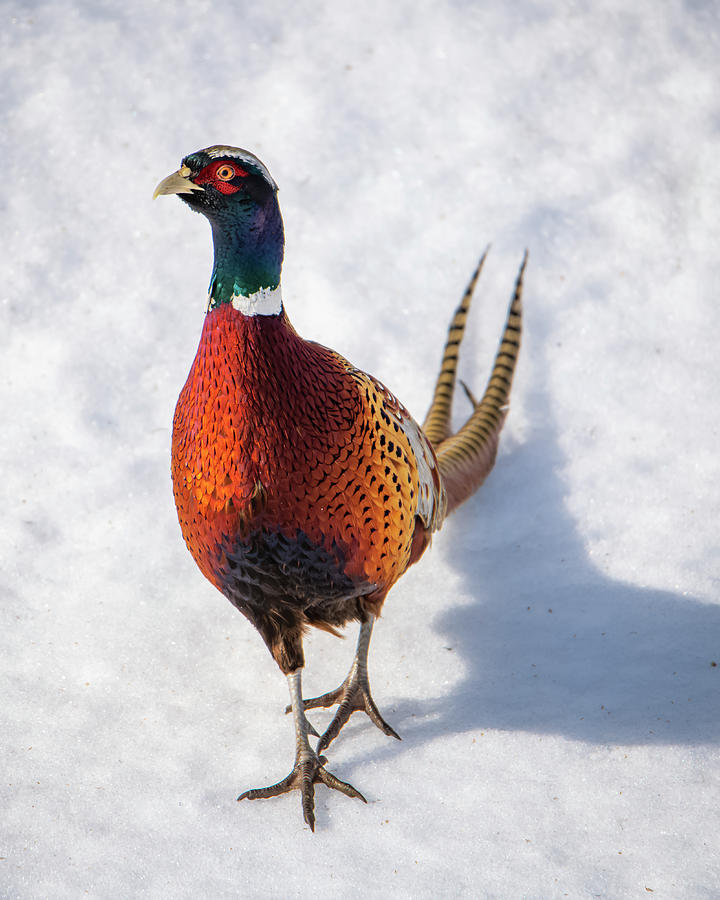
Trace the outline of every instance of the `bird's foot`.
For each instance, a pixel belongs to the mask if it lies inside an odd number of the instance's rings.
[[[365,712],[376,726],[386,734],[400,740],[400,736],[381,716],[371,695],[368,678],[357,671],[357,667],[353,666],[347,678],[339,687],[318,697],[303,700],[304,710],[332,706],[338,703],[338,709],[332,721],[318,742],[317,751],[319,754],[330,745],[354,712],[358,711]]]
[[[301,791],[304,820],[314,832],[315,825],[314,802],[314,785],[319,782],[352,798],[358,798],[367,803],[366,798],[350,784],[340,780],[324,768],[326,757],[317,755],[310,748],[297,756],[293,770],[286,778],[271,786],[246,791],[238,797],[238,801],[270,798],[295,790]]]

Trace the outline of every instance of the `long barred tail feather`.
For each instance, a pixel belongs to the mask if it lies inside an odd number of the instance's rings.
[[[521,341],[523,279],[528,257],[526,250],[517,278],[504,330],[491,375],[482,398],[478,403],[469,389],[463,386],[474,408],[468,420],[455,434],[448,435],[449,408],[457,363],[457,346],[462,335],[469,304],[468,291],[463,299],[451,326],[436,394],[427,421],[434,415],[436,441],[443,428],[445,435],[435,446],[439,467],[448,497],[447,514],[471,496],[483,482],[494,465],[500,434],[507,412],[510,393]],[[442,385],[450,385],[449,393],[438,393],[444,373],[450,373]],[[470,294],[485,257],[484,255],[469,288]],[[452,347],[454,358],[448,353],[454,328],[456,333]],[[448,404],[446,415],[444,411],[444,402]],[[439,395],[442,402],[436,407]]]
[[[435,448],[450,435],[451,408],[455,385],[459,351],[459,346],[462,340],[475,287],[481,273],[489,249],[488,247],[482,255],[451,321],[445,346],[440,370],[436,383],[432,402],[422,427],[425,434]]]

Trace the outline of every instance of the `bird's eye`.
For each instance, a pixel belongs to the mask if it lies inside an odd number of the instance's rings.
[[[236,174],[235,170],[232,166],[228,164],[224,164],[217,169],[216,174],[217,178],[223,181],[229,181],[233,179]]]

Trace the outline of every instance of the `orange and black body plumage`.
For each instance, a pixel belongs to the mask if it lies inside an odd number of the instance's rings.
[[[306,821],[314,828],[314,783],[320,781],[351,796],[365,798],[325,769],[321,754],[354,711],[363,709],[386,734],[399,737],[379,714],[370,694],[366,660],[372,626],[393,583],[421,556],[448,511],[468,497],[492,468],[519,346],[521,270],[496,363],[486,392],[459,433],[450,434],[449,417],[459,345],[480,263],[453,321],[425,432],[384,386],[329,349],[299,337],[286,316],[279,289],[284,240],[276,187],[265,166],[252,153],[218,145],[185,157],[180,170],[160,183],[155,194],[178,194],[211,222],[216,254],[207,312],[198,351],[177,404],[173,426],[172,473],[176,505],[184,540],[202,572],[257,628],[281,670],[288,676],[296,738],[296,762],[289,776],[274,786],[246,792],[240,798],[258,799],[299,788]],[[302,637],[309,625],[333,631],[351,621],[362,623],[357,651],[349,676],[336,690],[313,700],[302,700],[300,674],[304,663]],[[313,751],[308,736],[315,733],[304,713],[308,708],[338,704],[337,714]]]
[[[399,424],[404,412],[387,392],[332,351],[298,337],[284,313],[274,316],[245,316],[226,303],[207,313],[199,349],[175,412],[172,468],[176,502],[183,535],[201,570],[256,626],[285,674],[303,666],[301,635],[308,624],[331,628],[378,613],[386,592],[423,548],[434,520],[424,521],[416,514],[421,491],[412,446]],[[425,442],[424,450],[432,460],[431,447]]]

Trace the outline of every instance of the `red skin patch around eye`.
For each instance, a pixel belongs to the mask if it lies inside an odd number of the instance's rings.
[[[229,181],[222,180],[216,176],[218,171],[221,167],[231,166],[235,173],[235,177],[246,177],[249,173],[236,163],[230,163],[224,160],[217,160],[212,163],[201,170],[196,177],[191,180],[198,185],[212,184],[217,190],[226,195],[235,194],[241,187]]]
[[[234,185],[231,183],[218,180],[213,180],[212,182],[214,187],[219,191],[224,194],[228,195],[233,194],[239,190],[239,185]]]

